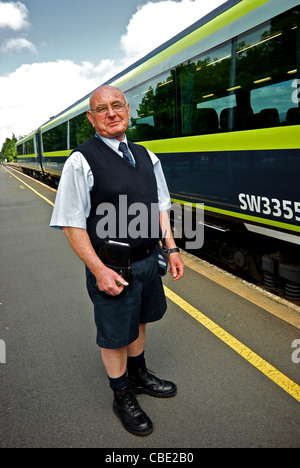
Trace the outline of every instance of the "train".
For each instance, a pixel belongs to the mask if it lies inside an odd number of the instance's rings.
[[[131,118],[127,134],[129,140],[142,144],[157,155],[161,160],[173,203],[189,204],[192,208],[204,203],[205,244],[203,248],[208,254],[216,255],[233,269],[248,272],[257,281],[264,281],[266,288],[295,302],[300,301],[300,196],[299,185],[300,163],[300,4],[294,0],[229,0],[145,57],[101,85],[117,86],[124,92],[131,109]],[[90,93],[16,143],[18,164],[25,173],[57,185],[64,164],[74,148],[95,134],[86,116],[93,89]]]

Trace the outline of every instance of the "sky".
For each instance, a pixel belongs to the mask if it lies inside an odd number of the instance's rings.
[[[225,2],[225,0],[26,0],[19,1],[0,0],[0,150],[6,138],[25,136],[69,106],[121,71]]]

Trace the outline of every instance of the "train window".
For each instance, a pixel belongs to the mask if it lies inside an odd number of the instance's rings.
[[[68,146],[67,142],[68,128],[68,121],[54,128],[47,131],[42,134],[43,150],[45,152],[50,152],[61,151],[66,150]]]
[[[300,123],[300,114],[298,98],[292,99],[292,95],[297,93],[297,55],[297,41],[299,45],[299,9],[294,9],[208,52],[177,67],[176,71],[179,127],[179,134],[183,136],[209,134],[220,132],[247,130],[285,125],[295,125]]]
[[[69,121],[70,143],[70,149],[74,149],[79,145],[83,143],[95,135],[95,131],[88,119],[85,113],[77,116]]]
[[[131,119],[127,133],[129,139],[133,141],[141,141],[162,139],[171,138],[176,136],[175,129],[175,113],[174,84],[173,73],[169,72],[143,84],[125,93],[131,109]]]
[[[178,67],[176,71],[179,101],[178,114],[181,122],[180,126],[182,135],[212,134],[221,131],[227,131],[227,126],[224,130],[221,123],[226,122],[225,114],[225,110],[235,105],[235,98],[230,91],[231,47],[231,43],[227,43]]]
[[[26,141],[25,144],[25,153],[26,155],[30,155],[35,153],[34,147],[34,143],[33,139]]]
[[[23,144],[21,144],[17,146],[17,155],[20,156],[24,154]]]
[[[238,37],[236,60],[236,105],[234,112],[233,130],[239,130],[274,127],[282,125],[290,125],[294,123],[300,123],[298,107],[298,103],[292,101],[293,87],[293,82],[297,75],[297,16],[293,11],[280,16],[258,28]]]
[[[256,127],[272,127],[284,124],[291,125],[300,123],[298,110],[298,106],[292,102],[291,97],[293,86],[293,80],[287,80],[287,81],[256,89],[251,91],[251,105],[253,109]]]

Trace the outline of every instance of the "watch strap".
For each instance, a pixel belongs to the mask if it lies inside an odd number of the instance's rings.
[[[181,250],[177,247],[175,248],[169,249],[169,254],[174,253],[179,253],[180,251]]]

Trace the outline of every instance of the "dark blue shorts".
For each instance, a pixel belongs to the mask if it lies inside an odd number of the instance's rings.
[[[141,261],[133,263],[131,266],[134,271],[134,278],[130,285],[125,288],[127,293],[114,297],[100,292],[96,284],[96,279],[88,269],[86,268],[87,286],[90,297],[94,305],[95,321],[97,329],[97,343],[100,347],[108,349],[116,349],[127,346],[137,339],[139,335],[139,324],[154,322],[160,320],[165,314],[167,307],[166,300],[161,279],[158,274],[158,268],[157,253],[155,250],[149,257]]]

